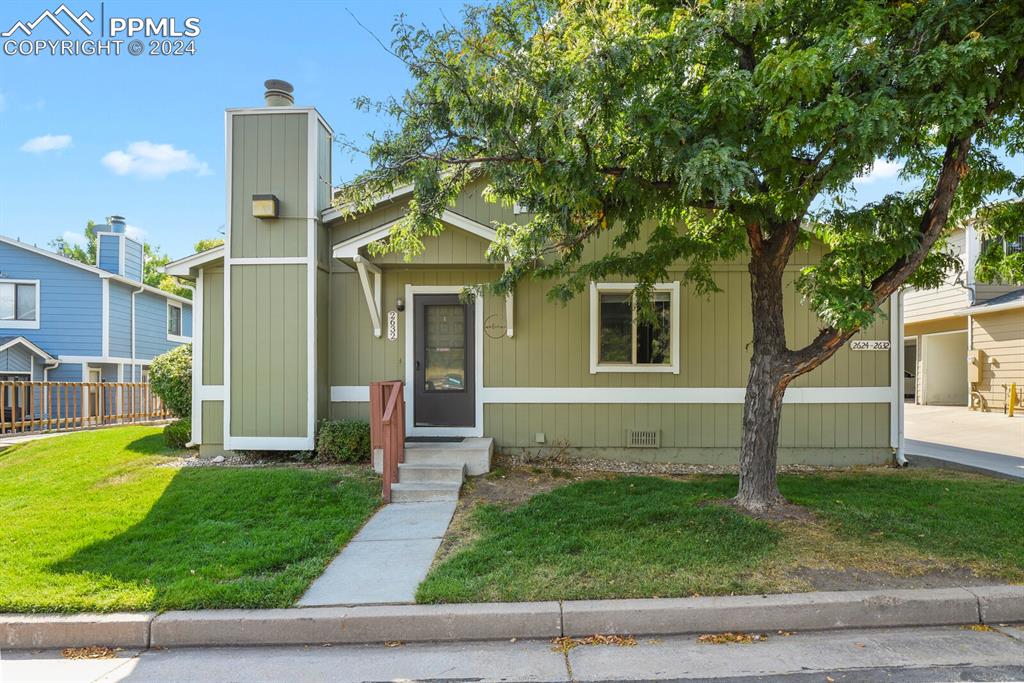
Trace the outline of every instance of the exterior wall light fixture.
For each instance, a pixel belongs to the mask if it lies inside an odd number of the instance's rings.
[[[254,217],[264,219],[273,219],[278,217],[279,213],[279,200],[274,194],[256,194],[252,196],[252,212]]]

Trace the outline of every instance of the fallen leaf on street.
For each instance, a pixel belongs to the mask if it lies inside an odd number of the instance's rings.
[[[724,632],[726,633],[708,634],[700,635],[697,639],[699,643],[710,644],[716,644],[739,643],[746,644],[768,640],[767,634],[751,634],[740,632]]]
[[[62,656],[66,659],[109,659],[115,657],[120,648],[116,649],[102,646],[91,646],[87,647],[66,648],[61,651]]]

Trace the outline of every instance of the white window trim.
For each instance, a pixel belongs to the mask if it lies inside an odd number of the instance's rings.
[[[167,300],[167,305],[165,323],[165,331],[169,328],[170,314],[171,307],[179,309],[179,330],[183,332],[185,322],[183,306],[181,303],[175,301]],[[191,337],[183,335],[173,335],[167,332],[165,337],[168,341],[180,343],[187,343],[191,341]]]
[[[23,284],[35,286],[35,320],[4,320],[0,321],[0,329],[40,329],[41,310],[40,306],[41,302],[41,291],[40,280],[14,279],[5,279],[0,279],[0,284]]]
[[[668,292],[671,296],[670,312],[671,322],[671,364],[664,365],[603,364],[599,362],[599,294],[603,292],[632,294],[638,283],[591,283],[590,294],[590,373],[666,373],[679,374],[680,360],[680,286],[678,281],[668,283],[657,283],[653,289],[657,292]]]

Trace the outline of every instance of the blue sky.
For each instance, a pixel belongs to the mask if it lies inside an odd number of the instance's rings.
[[[224,223],[223,109],[230,107],[262,105],[263,80],[278,77],[293,82],[297,104],[316,106],[337,132],[356,139],[386,124],[382,118],[356,112],[351,100],[362,94],[377,98],[400,94],[410,81],[402,66],[354,21],[348,10],[387,43],[394,15],[404,11],[409,19],[433,26],[459,18],[462,2],[236,2],[104,2],[106,16],[200,17],[202,31],[195,56],[0,56],[0,233],[43,246],[66,231],[80,233],[88,219],[99,221],[117,212],[173,257],[185,256],[199,238],[217,236]],[[0,3],[0,33],[17,21],[32,21],[45,9],[55,9],[61,0]],[[335,151],[334,182],[353,177],[362,167],[362,161]],[[66,0],[76,14],[88,9],[99,20],[100,2]],[[52,39],[64,37],[49,26],[41,35]]]
[[[460,16],[462,1],[369,2],[364,0],[276,2],[105,1],[102,8],[106,17],[198,17],[202,22],[194,56],[0,56],[0,233],[42,246],[64,233],[80,234],[89,218],[101,222],[109,214],[121,214],[147,240],[176,258],[189,254],[198,239],[218,236],[224,225],[223,109],[231,107],[262,105],[263,80],[276,77],[293,82],[297,105],[315,105],[338,133],[358,141],[369,131],[384,129],[387,120],[356,111],[351,101],[362,94],[376,99],[400,95],[410,81],[401,63],[387,53],[351,15],[388,44],[393,17],[401,11],[412,21],[434,27]],[[879,163],[871,176],[858,183],[858,201],[868,201],[901,186],[897,179],[898,165]],[[0,33],[19,21],[31,21],[61,1],[8,1],[0,5]],[[349,179],[365,166],[363,160],[335,151],[333,182]],[[87,10],[99,19],[101,2],[67,0],[69,9],[79,14]],[[55,28],[48,25],[32,37],[62,38]]]

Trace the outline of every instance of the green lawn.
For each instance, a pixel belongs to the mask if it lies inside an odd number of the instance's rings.
[[[969,569],[994,579],[1024,582],[1024,484],[933,471],[877,470],[781,477],[781,489],[788,499],[813,510],[815,521],[766,522],[750,519],[729,508],[705,502],[730,497],[736,490],[735,476],[701,477],[685,480],[644,477],[625,477],[576,483],[535,496],[520,506],[508,509],[492,504],[479,505],[471,514],[464,541],[433,569],[417,593],[419,602],[505,601],[701,595],[798,591],[812,588],[798,570],[856,571],[903,576],[950,568]]]
[[[162,467],[177,455],[165,449],[159,427],[121,427],[73,434],[32,442],[0,453],[0,612],[246,607],[284,607],[292,603],[380,504],[378,480],[364,468],[314,470],[291,467],[236,468],[220,467]]]

